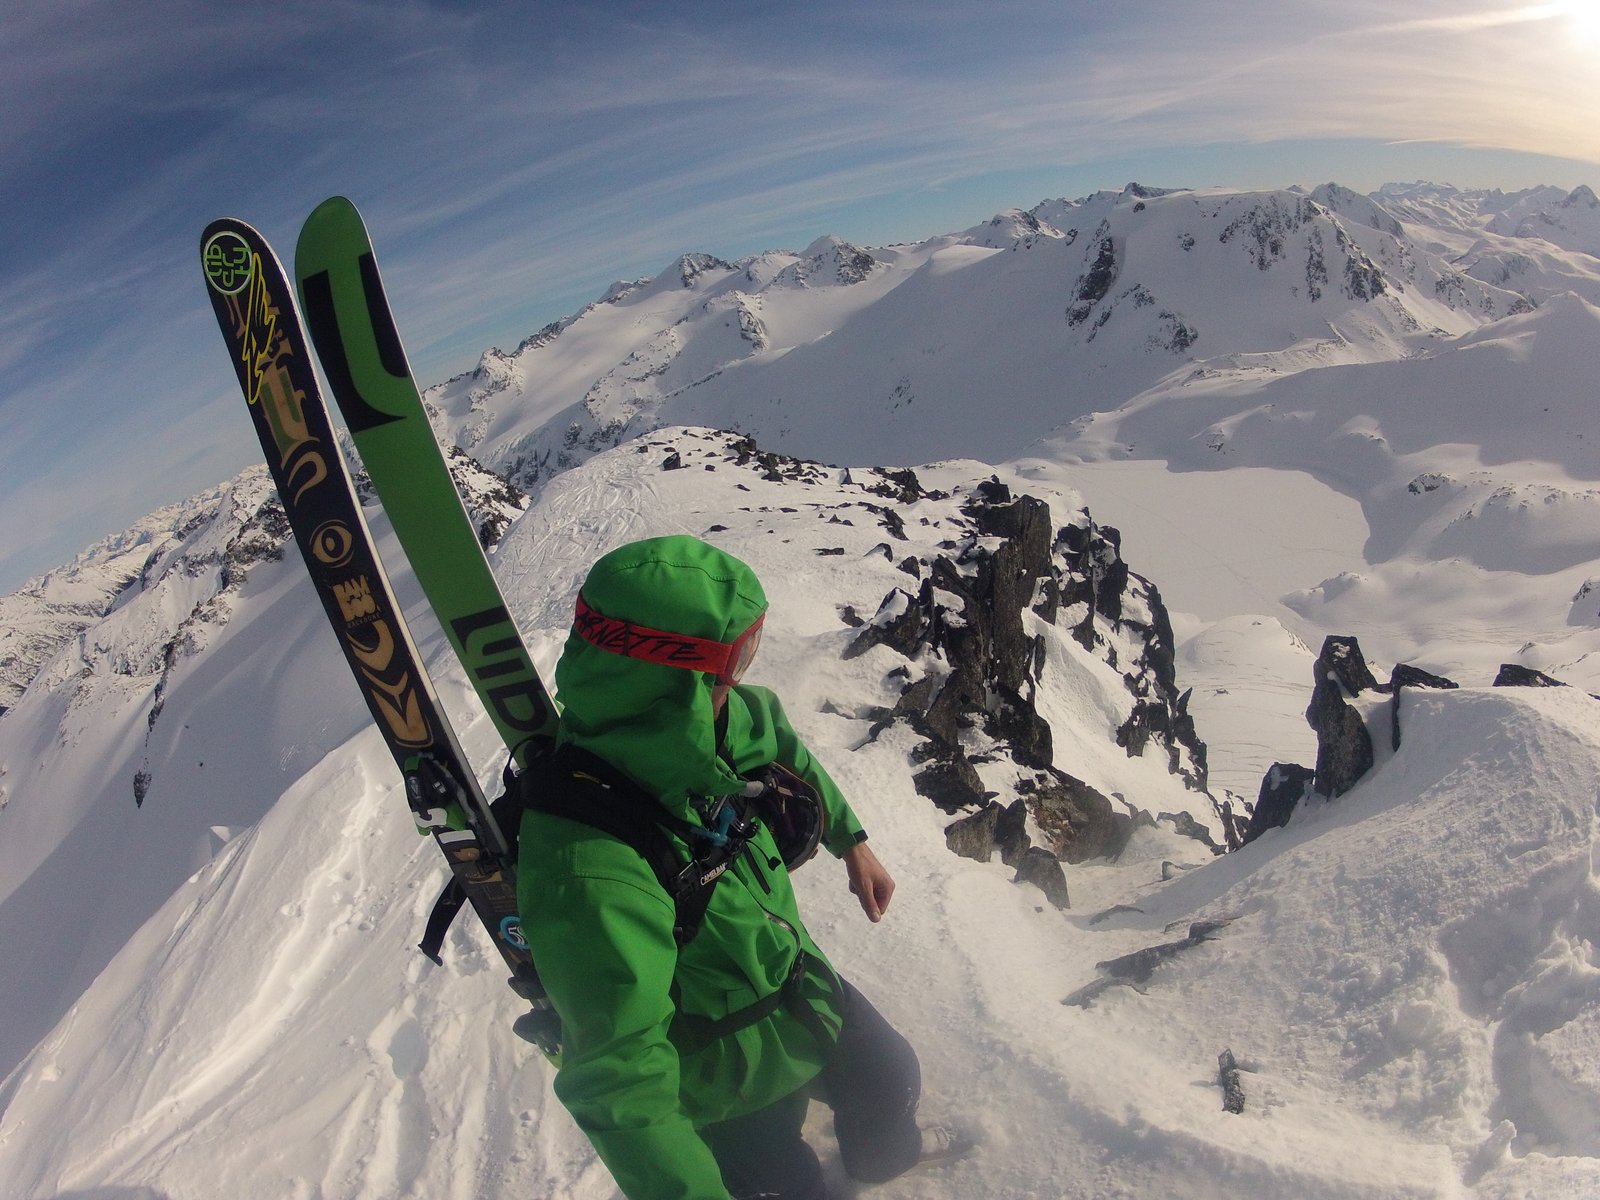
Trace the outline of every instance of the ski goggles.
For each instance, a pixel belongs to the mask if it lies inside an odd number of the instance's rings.
[[[605,616],[592,608],[580,594],[577,600],[573,630],[588,643],[608,652],[661,665],[713,674],[718,685],[731,686],[738,683],[754,658],[760,641],[764,614],[730,644],[661,630]]]

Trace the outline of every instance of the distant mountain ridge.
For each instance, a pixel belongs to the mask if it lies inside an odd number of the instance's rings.
[[[1366,197],[1334,184],[1262,193],[1152,188],[1136,183],[1075,200],[1050,200],[923,243],[870,249],[825,235],[800,252],[770,251],[733,263],[705,253],[686,253],[655,277],[614,284],[601,299],[531,335],[510,351],[486,349],[476,370],[429,389],[426,398],[440,437],[528,492],[599,451],[663,424],[690,423],[741,430],[771,446],[831,461],[917,462],[945,455],[954,430],[965,451],[996,460],[1131,401],[1177,370],[1293,374],[1311,367],[1382,364],[1419,357],[1487,323],[1534,310],[1568,291],[1600,306],[1600,204],[1590,189],[1533,188],[1510,194],[1419,183],[1389,185]],[[10,706],[57,648],[102,615],[193,514],[197,501],[162,511],[0,600],[0,710]]]
[[[1505,214],[1563,213],[1576,195],[1537,189],[1522,201],[1433,187],[1365,197],[1331,184],[1314,190],[1247,193],[1158,189],[1132,186],[1006,212],[969,230],[916,244],[867,249],[824,238],[797,255],[771,252],[737,263],[689,254],[653,279],[614,287],[603,300],[532,338],[511,354],[489,351],[476,371],[429,390],[442,433],[528,489],[591,453],[660,424],[691,423],[735,428],[809,456],[842,462],[848,450],[892,446],[909,461],[930,456],[919,430],[974,407],[1004,406],[1003,435],[973,449],[994,458],[1083,414],[1120,405],[1182,362],[1238,353],[1286,353],[1314,338],[1338,346],[1342,361],[1406,357],[1417,335],[1457,336],[1482,323],[1536,307],[1568,280],[1600,302],[1600,264],[1580,269],[1557,247],[1561,268],[1514,272],[1445,252],[1473,223],[1480,230]],[[1443,231],[1418,225],[1431,212],[1447,221]]]

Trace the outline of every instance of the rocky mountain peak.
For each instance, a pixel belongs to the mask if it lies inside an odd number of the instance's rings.
[[[779,281],[802,287],[850,286],[864,281],[884,265],[868,251],[833,235],[825,235],[815,241],[802,252],[800,259],[780,274]]]

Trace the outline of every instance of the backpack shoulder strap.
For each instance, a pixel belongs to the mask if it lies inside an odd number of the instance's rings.
[[[681,948],[698,933],[720,870],[707,873],[691,852],[698,828],[667,813],[656,800],[625,775],[595,755],[571,746],[559,749],[543,770],[523,772],[517,789],[522,809],[547,813],[590,826],[633,848],[651,869],[675,906],[674,935]]]

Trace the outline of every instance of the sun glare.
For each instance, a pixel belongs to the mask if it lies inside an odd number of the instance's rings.
[[[1600,0],[1569,0],[1560,6],[1561,16],[1572,37],[1580,46],[1600,52]]]

